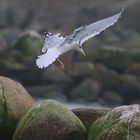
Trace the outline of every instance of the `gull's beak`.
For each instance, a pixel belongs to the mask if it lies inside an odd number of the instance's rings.
[[[81,47],[79,50],[81,54],[83,54],[85,57],[85,53],[83,49]]]

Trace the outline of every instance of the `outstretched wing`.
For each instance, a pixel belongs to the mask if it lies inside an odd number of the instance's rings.
[[[40,68],[46,68],[47,67],[55,61],[59,56],[59,55],[63,54],[61,52],[56,49],[58,48],[49,48],[45,54],[38,56],[38,59],[36,61],[36,65]]]
[[[47,49],[60,46],[64,41],[66,39],[64,37],[60,36],[60,33],[56,34],[48,33],[47,35],[46,33],[44,40],[45,38],[43,49],[42,47],[42,52],[46,52],[47,50]]]
[[[115,15],[110,17],[96,22],[88,25],[86,25],[76,29],[72,35],[70,35],[71,37],[71,41],[73,42],[80,43],[81,46],[85,41],[86,41],[92,37],[95,37],[93,36],[97,35],[104,30],[111,26],[118,21],[119,17],[120,18],[123,11],[123,9],[121,12]]]

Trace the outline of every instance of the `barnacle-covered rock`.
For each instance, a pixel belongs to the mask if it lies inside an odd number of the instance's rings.
[[[88,140],[140,140],[140,105],[130,105],[128,106],[123,106],[117,107],[115,108],[106,115],[100,118],[92,124],[91,128],[90,128],[88,136]]]

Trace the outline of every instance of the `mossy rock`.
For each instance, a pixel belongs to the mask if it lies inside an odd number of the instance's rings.
[[[140,105],[131,105],[127,106],[123,106],[117,107],[115,108],[106,115],[100,118],[93,123],[89,130],[88,136],[88,140],[140,140]]]
[[[140,50],[126,48],[110,47],[102,47],[99,51],[99,55],[100,57],[98,58],[100,62],[104,64],[108,67],[117,71],[123,71],[125,70],[130,66],[135,63],[136,63],[140,62]]]
[[[28,139],[33,140],[86,140],[86,133],[87,135],[86,129],[83,124],[78,118],[76,115],[66,108],[61,104],[53,100],[45,100],[33,105],[25,115],[20,121],[16,129],[15,133],[13,137],[13,140],[24,140]]]
[[[93,107],[95,108],[80,108],[72,109],[73,113],[82,121],[84,125],[87,129],[88,130],[93,123],[95,121],[99,118],[107,114],[110,110],[109,108],[97,107]]]
[[[32,105],[34,102],[30,95],[27,92],[23,87],[22,85],[17,82],[5,77],[0,76],[0,139],[5,140],[10,140],[14,132],[17,122],[25,113]]]
[[[37,32],[33,31],[29,31],[24,33],[17,39],[18,40],[14,43],[13,48],[19,51],[27,57],[30,58],[35,58],[40,52],[42,44],[41,41],[41,37]]]

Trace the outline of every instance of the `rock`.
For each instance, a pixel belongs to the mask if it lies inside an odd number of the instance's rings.
[[[140,51],[135,49],[124,48],[112,47],[101,47],[99,51],[99,62],[103,63],[105,65],[110,68],[120,72],[120,71],[124,71],[134,63],[139,63],[140,61]]]
[[[14,72],[12,71],[23,70],[27,69],[27,67],[24,63],[24,56],[18,51],[14,50],[10,50],[8,51],[1,52],[0,59],[0,67],[2,67],[2,69],[0,69],[1,74],[6,75],[8,74],[9,75],[12,73]]]
[[[117,107],[115,108],[104,116],[95,121],[92,125],[89,130],[88,136],[88,140],[125,140],[139,140],[140,138],[140,105],[131,105],[127,106],[123,106]]]
[[[22,31],[20,29],[12,27],[13,28],[10,27],[5,28],[1,29],[1,33],[0,31],[1,36],[5,39],[9,47],[11,47],[11,45],[15,42],[17,38],[21,33]]]
[[[34,59],[40,54],[41,50],[42,43],[41,42],[41,38],[40,34],[35,31],[28,31],[24,33],[16,40],[16,41],[13,46],[13,48],[21,52],[24,56],[29,58]]]
[[[69,93],[69,95],[70,99],[74,100],[78,102],[79,100],[79,102],[83,101],[85,102],[89,101],[93,101],[99,96],[101,88],[99,83],[98,82],[91,79],[87,79],[83,81]]]
[[[72,64],[68,65],[67,64],[66,71],[68,74],[69,75],[72,77],[77,77],[75,78],[80,77],[85,77],[91,75],[94,69],[94,65],[90,62],[79,62]]]
[[[114,71],[109,69],[102,64],[96,63],[98,64],[94,64],[94,68],[95,67],[93,72],[92,74],[92,78],[96,80],[102,84],[102,88],[105,90],[117,90],[118,88],[121,84],[122,80],[121,81],[121,76],[117,73]]]
[[[88,130],[93,123],[95,121],[102,116],[106,115],[109,110],[110,112],[110,109],[109,108],[95,107],[93,108],[77,108],[72,110],[75,115],[82,121],[84,125],[87,129]]]
[[[32,105],[34,102],[32,98],[23,87],[22,85],[21,85],[17,82],[5,77],[0,76],[0,133],[0,139],[9,140],[11,140],[11,138],[15,129],[16,125],[19,120]]]
[[[124,103],[122,95],[120,93],[113,91],[108,91],[104,92],[102,97],[106,104],[109,105],[113,106],[113,105],[117,106],[118,105],[122,105]]]
[[[63,86],[64,85],[68,85],[72,84],[72,79],[64,72],[63,71],[60,67],[55,66],[54,69],[54,70],[50,67],[47,68],[43,73],[43,79],[44,83],[49,82],[47,83],[55,84]]]
[[[139,76],[140,76],[140,64],[139,63],[135,63],[137,64],[134,64],[127,69],[125,73],[132,75]]]
[[[127,104],[128,104],[134,100],[138,99],[139,97],[140,99],[140,82],[135,76],[129,75],[124,75],[120,78],[122,78],[122,83],[120,87],[119,88],[119,92],[120,92],[124,99],[124,103]]]
[[[58,87],[55,85],[45,85],[43,86],[39,86],[31,87],[27,88],[27,90],[34,98],[39,99],[54,99],[60,101],[67,101],[67,98],[63,93],[62,89]]]
[[[76,139],[82,140],[86,140],[86,129],[83,124],[78,118],[76,115],[66,108],[61,104],[53,100],[45,100],[47,101],[43,101],[32,106],[22,119],[20,121],[16,129],[15,133],[13,137],[13,140],[23,140],[27,139],[34,140],[40,140],[38,139],[45,140],[78,140]]]
[[[4,39],[5,38],[0,35],[0,51],[3,51],[7,49],[8,47],[6,40]]]

